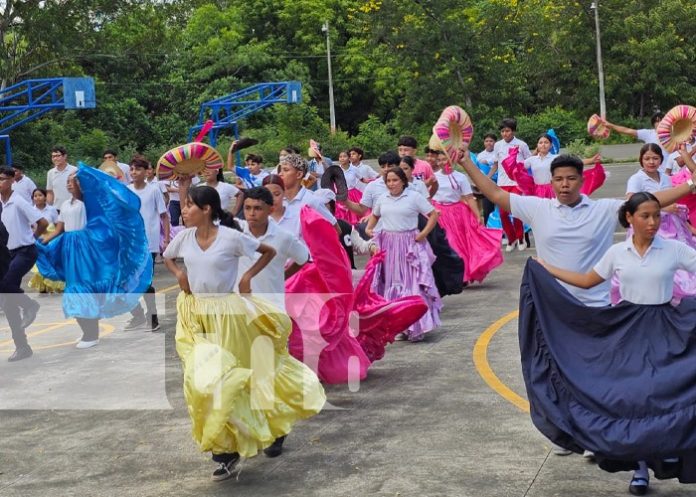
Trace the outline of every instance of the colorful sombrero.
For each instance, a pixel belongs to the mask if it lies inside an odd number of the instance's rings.
[[[216,149],[209,145],[199,142],[192,142],[172,149],[165,153],[159,160],[157,164],[157,174],[160,179],[175,178],[182,176],[198,175],[205,169],[211,169],[215,170],[223,168],[223,159]]]
[[[600,139],[605,139],[609,137],[611,131],[605,124],[603,119],[597,114],[593,114],[589,119],[587,125],[587,130],[590,135],[595,138]]]
[[[663,148],[670,152],[677,150],[679,144],[689,141],[696,132],[696,107],[685,105],[678,105],[670,110],[661,121],[656,129],[659,141]]]
[[[433,128],[433,136],[430,143],[430,148],[443,150],[448,154],[451,163],[456,163],[460,157],[460,147],[464,144],[469,144],[473,136],[473,125],[469,116],[463,109],[457,106],[450,106],[444,109]]]

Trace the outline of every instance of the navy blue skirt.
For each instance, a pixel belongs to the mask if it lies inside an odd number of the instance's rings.
[[[620,304],[614,307],[593,308],[585,306],[572,296],[537,262],[529,260],[525,268],[520,296],[519,336],[523,373],[534,425],[554,443],[579,453],[586,449],[595,452],[600,467],[608,471],[623,471],[637,468],[636,461],[645,460],[659,478],[678,478],[681,483],[696,483],[696,299],[685,299],[679,306]],[[680,458],[677,464],[662,464],[663,458]]]

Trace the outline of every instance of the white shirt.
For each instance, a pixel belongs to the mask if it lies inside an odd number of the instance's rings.
[[[12,250],[34,244],[34,238],[31,226],[44,217],[28,202],[18,193],[13,191],[6,203],[0,200],[2,207],[1,221],[5,225],[8,235],[7,249]]]
[[[497,184],[500,186],[515,186],[518,184],[508,177],[502,165],[502,161],[508,157],[508,152],[511,147],[519,147],[517,158],[517,162],[522,162],[531,156],[531,153],[526,143],[514,136],[511,141],[500,140],[494,145],[495,160],[498,164],[498,175]]]
[[[657,131],[653,128],[654,129],[641,129],[637,130],[637,139],[646,143],[652,143],[656,144],[661,148],[663,160],[659,168],[660,172],[665,172],[667,165],[669,156],[669,152],[663,148],[660,141],[658,137]]]
[[[307,248],[296,236],[281,228],[273,219],[269,218],[266,233],[257,238],[253,236],[246,221],[238,221],[246,235],[272,247],[276,250],[276,255],[266,267],[252,279],[251,284],[252,292],[258,296],[272,303],[281,310],[285,311],[285,278],[284,274],[285,266],[288,260],[301,265],[307,262],[309,258],[309,252]],[[241,275],[249,269],[262,255],[255,251],[251,256],[242,256],[239,261],[239,271],[235,288],[237,288]]]
[[[127,164],[120,162],[117,161],[117,165],[121,170],[123,174],[121,179],[120,181],[125,184],[127,185],[131,183],[132,181],[130,174],[130,166]]]
[[[47,220],[49,224],[55,224],[57,222],[59,214],[56,208],[51,205],[47,204],[42,210],[34,206],[35,208],[40,214],[43,218]]]
[[[482,164],[486,164],[490,168],[496,161],[496,154],[495,150],[489,151],[484,150],[477,154],[477,161]]]
[[[12,189],[17,192],[21,194],[29,203],[33,203],[33,193],[36,188],[36,184],[27,176],[23,176],[19,181],[15,181],[12,185]]]
[[[177,190],[173,192],[169,192],[170,201],[180,201],[180,196],[178,188],[180,187],[177,180],[170,179],[165,181],[164,182],[166,186]],[[197,186],[201,181],[198,176],[193,176],[191,180],[191,186]]]
[[[240,191],[237,187],[231,184],[225,182],[219,181],[215,187],[214,187],[218,193],[220,197],[221,201],[221,206],[224,211],[228,211],[232,207],[236,205],[236,198]]]
[[[386,185],[383,177],[379,177],[378,179],[367,184],[362,197],[359,204],[371,209],[379,198],[380,197],[388,192]]]
[[[430,197],[430,193],[427,187],[423,181],[419,179],[414,177],[412,181],[409,184],[407,188],[412,189],[424,197],[424,198],[429,199]]]
[[[636,304],[655,305],[667,303],[672,299],[675,272],[680,269],[696,273],[696,251],[684,243],[676,240],[666,240],[656,235],[652,243],[643,256],[639,255],[635,248],[632,238],[612,246],[598,263],[594,267],[594,271],[605,280],[610,280],[614,273],[618,275],[620,292],[623,300]]]
[[[72,199],[63,203],[61,206],[57,221],[64,223],[64,231],[66,232],[77,231],[83,229],[87,223],[84,203],[78,199]]]
[[[348,169],[344,169],[340,166],[343,172],[345,177],[348,190],[353,189],[358,189],[359,184],[362,184],[361,180],[363,177],[359,169],[352,165],[349,165]]]
[[[390,194],[387,194],[379,198],[373,210],[373,214],[379,217],[382,222],[381,230],[388,231],[402,232],[417,229],[418,225],[418,214],[427,215],[435,209],[424,196],[406,188],[399,196],[395,197]]]
[[[68,177],[78,169],[75,166],[68,164],[63,171],[59,171],[55,166],[47,172],[47,180],[46,191],[53,191],[54,198],[53,203],[54,206],[61,206],[66,200],[70,200],[72,198],[72,194],[67,189],[67,185]]]
[[[196,239],[196,227],[183,229],[170,243],[162,256],[171,259],[180,257],[184,259],[189,283],[192,293],[198,296],[227,294],[232,293],[236,285],[239,259],[243,256],[251,257],[259,246],[259,241],[230,228],[219,226],[216,238],[207,250],[202,250]]]
[[[336,225],[336,220],[322,200],[314,195],[311,191],[303,187],[302,186],[292,201],[285,200],[285,211],[282,218],[278,222],[279,226],[302,240],[300,213],[303,206],[308,205],[314,209],[325,219],[332,225]]]
[[[579,204],[572,208],[562,204],[556,199],[548,199],[510,194],[511,214],[531,226],[534,234],[538,256],[550,264],[563,269],[581,273],[588,273],[608,250],[613,241],[613,235],[618,223],[618,212],[624,201],[617,199],[606,199],[592,200],[583,194]],[[610,282],[607,281],[590,289],[582,289],[560,282],[569,292],[586,305],[591,306],[604,306],[610,304],[609,294]]]
[[[462,196],[473,194],[470,182],[466,176],[458,171],[454,171],[449,175],[445,174],[443,170],[441,169],[434,173],[438,183],[438,189],[433,198],[434,201],[445,204],[456,203],[460,201]]]
[[[656,181],[648,176],[642,168],[628,179],[626,193],[636,193],[645,191],[646,192],[654,193],[662,190],[672,188],[670,177],[659,171],[659,181]]]
[[[558,156],[549,153],[544,157],[537,155],[525,159],[524,166],[526,169],[530,169],[534,180],[535,184],[540,185],[545,185],[551,183],[552,176],[550,168],[551,162]]]
[[[127,187],[136,194],[140,199],[140,214],[144,222],[145,230],[148,242],[148,248],[150,253],[159,253],[160,249],[160,223],[161,215],[167,212],[162,193],[156,186],[146,184],[142,189],[137,189],[133,183]]]
[[[664,170],[670,169],[672,175],[673,175],[680,171],[683,166],[681,166],[677,163],[677,159],[681,156],[678,150],[669,155],[669,157],[666,162]],[[693,152],[694,148],[696,145],[696,141],[686,144],[686,148],[687,152]],[[659,169],[662,171],[662,168]]]
[[[251,176],[254,182],[255,186],[262,186],[263,179],[271,174],[263,169],[257,174],[250,173]]]
[[[166,182],[162,181],[161,181],[156,177],[155,177],[151,180],[146,180],[146,183],[151,186],[155,187],[160,190],[160,191],[163,195],[167,193],[168,193],[167,188]]]
[[[373,180],[379,178],[380,174],[367,164],[362,162],[356,165],[351,163],[351,165],[357,168],[360,174],[361,178],[369,180]],[[356,185],[357,189],[364,192],[368,184],[361,181]]]

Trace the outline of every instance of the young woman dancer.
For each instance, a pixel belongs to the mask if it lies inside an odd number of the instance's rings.
[[[203,186],[188,190],[182,213],[188,228],[177,235],[164,253],[166,267],[176,276],[182,291],[177,299],[176,347],[184,368],[184,391],[193,427],[192,434],[200,449],[211,452],[218,467],[211,477],[217,481],[229,478],[240,457],[253,457],[261,449],[268,449],[267,456],[279,455],[284,439],[296,421],[317,414],[325,403],[324,390],[312,371],[287,353],[287,340],[292,327],[288,317],[269,304],[251,295],[251,281],[275,256],[273,248],[239,232],[216,224],[223,214],[218,193],[211,187]],[[261,255],[238,280],[237,275],[240,256],[254,257],[255,252]],[[184,258],[185,272],[174,260],[179,257]],[[232,292],[238,281],[240,294]]]
[[[343,171],[345,177],[348,190],[348,199],[358,204],[364,192],[358,187],[365,184],[362,181],[364,177],[361,171],[350,163],[350,158],[349,151],[340,151],[338,158],[339,164]],[[360,221],[361,217],[341,204],[336,204],[335,218],[344,220],[351,225],[355,225]]]
[[[422,195],[407,188],[408,182],[406,175],[400,168],[392,168],[385,174],[385,183],[389,193],[378,198],[365,230],[386,253],[385,260],[375,277],[375,284],[378,294],[389,300],[412,295],[421,295],[430,309],[419,321],[409,327],[406,334],[410,341],[421,341],[426,333],[439,326],[442,304],[435,283],[431,266],[434,261],[434,255],[426,240],[427,235],[434,229],[440,213]],[[428,221],[423,230],[418,231],[418,214],[427,215]],[[375,234],[374,228],[381,219],[381,230]]]
[[[693,369],[680,374],[679,369],[693,361],[696,344],[687,338],[696,331],[696,300],[687,300],[677,310],[671,306],[673,280],[678,269],[696,273],[696,250],[682,243],[657,236],[661,217],[660,205],[653,193],[641,192],[631,196],[619,211],[619,220],[622,226],[632,228],[632,234],[626,241],[613,245],[591,271],[583,274],[561,269],[539,261],[556,279],[580,288],[591,288],[617,275],[624,301],[633,305],[623,305],[611,310],[561,306],[564,310],[564,326],[551,332],[567,340],[567,350],[529,351],[538,356],[545,356],[545,363],[558,361],[558,371],[564,372],[551,379],[553,384],[546,392],[564,390],[557,385],[568,375],[571,386],[551,401],[542,394],[536,409],[549,407],[549,420],[571,419],[585,412],[573,422],[557,424],[565,427],[568,447],[577,442],[581,447],[592,449],[604,459],[619,459],[623,464],[600,461],[600,467],[622,469],[638,466],[629,485],[630,494],[645,495],[649,484],[648,466],[652,467],[659,478],[679,477],[683,481],[693,481],[695,450],[691,408],[696,392]],[[577,407],[565,404],[569,395],[589,386],[588,397],[579,397]],[[546,321],[540,334],[548,333],[555,322]],[[591,360],[597,367],[577,368],[578,364]],[[527,328],[523,315],[519,327],[529,333],[540,333]],[[681,466],[675,454],[682,454],[686,462]],[[532,357],[524,357],[525,373]],[[578,333],[570,333],[564,327],[574,328]],[[534,403],[538,389],[530,397]],[[526,342],[521,330],[521,344]],[[534,381],[541,384],[541,378],[537,376]],[[557,292],[564,292],[555,284]]]
[[[55,230],[59,215],[57,210],[54,206],[47,204],[47,199],[46,190],[37,188],[32,193],[33,205],[48,222],[48,227],[45,233],[50,234]],[[28,283],[29,287],[43,294],[48,293],[62,292],[65,285],[63,281],[54,281],[44,278],[40,273],[36,264],[31,271],[33,276]]]
[[[486,229],[481,223],[478,214],[478,207],[468,179],[465,175],[452,169],[449,174],[444,170],[449,160],[444,151],[438,151],[438,160],[434,168],[435,177],[439,186],[432,200],[433,205],[440,211],[439,224],[445,230],[448,241],[450,245],[464,261],[464,282],[482,282],[489,272],[503,263],[501,248],[502,230]]]

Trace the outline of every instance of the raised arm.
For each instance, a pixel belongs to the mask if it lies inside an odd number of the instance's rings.
[[[667,207],[688,194],[693,193],[691,189],[691,185],[696,184],[696,171],[693,171],[691,179],[691,184],[685,183],[672,188],[659,191],[654,193],[659,202],[661,207]]]
[[[626,127],[614,124],[604,119],[604,124],[609,128],[621,134],[637,137],[638,133],[636,129]]]
[[[566,283],[580,288],[587,289],[591,288],[605,281],[602,277],[597,274],[594,270],[584,274],[558,268],[547,263],[541,259],[535,258],[545,269],[557,279]]]
[[[462,159],[458,162],[465,170],[473,182],[482,194],[505,211],[510,212],[510,194],[502,189],[487,176],[482,173],[471,160],[467,147],[462,147]]]

